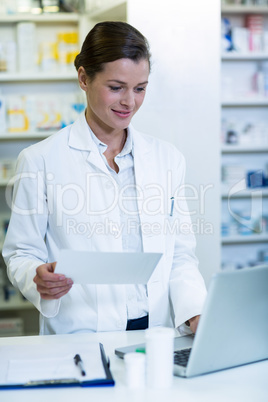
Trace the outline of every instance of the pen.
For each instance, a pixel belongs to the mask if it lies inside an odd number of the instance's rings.
[[[83,376],[87,375],[86,374],[84,367],[83,362],[79,354],[76,354],[74,357],[75,364],[78,366],[81,372],[81,375]]]
[[[171,197],[171,205],[170,216],[173,216],[174,202],[174,197]]]

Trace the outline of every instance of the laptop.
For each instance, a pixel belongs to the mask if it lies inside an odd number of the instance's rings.
[[[178,337],[174,338],[174,375],[185,377],[192,377],[268,359],[268,265],[232,271],[224,271],[214,274],[211,280],[206,301],[196,334]],[[122,359],[125,354],[145,348],[145,343],[126,347],[117,348],[114,353]]]

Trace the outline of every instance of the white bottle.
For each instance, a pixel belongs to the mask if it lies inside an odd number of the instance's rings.
[[[11,40],[8,40],[6,44],[6,52],[7,70],[9,72],[15,72],[17,69],[17,49],[16,42]]]
[[[264,68],[264,96],[268,97],[268,63],[264,63],[263,70]],[[268,31],[267,32],[268,34]]]
[[[138,388],[144,388],[145,386],[145,355],[142,353],[127,353],[124,358],[126,370],[126,383],[128,387],[129,388],[133,389]]]
[[[6,103],[5,96],[0,93],[0,134],[2,134],[6,132]]]
[[[259,64],[257,72],[254,74],[253,79],[253,89],[256,94],[261,97],[263,97],[265,94],[265,82],[264,73],[262,68]]]
[[[174,331],[172,328],[156,327],[154,328],[150,328],[146,330],[146,373],[147,383],[148,387],[157,388],[167,388],[171,387],[173,381],[174,339]]]

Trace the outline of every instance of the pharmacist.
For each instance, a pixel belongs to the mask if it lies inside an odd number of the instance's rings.
[[[12,213],[3,251],[10,281],[40,311],[40,334],[56,334],[95,331],[117,331],[129,329],[142,329],[155,326],[176,326],[181,333],[195,332],[206,294],[204,282],[200,274],[195,253],[195,238],[191,231],[191,223],[183,193],[185,166],[184,157],[174,146],[156,138],[138,132],[129,123],[142,104],[144,99],[150,70],[150,56],[148,43],[141,33],[128,24],[121,22],[103,22],[98,24],[89,32],[75,61],[80,87],[85,92],[87,100],[86,110],[74,123],[48,138],[22,151],[18,159],[13,195]],[[111,285],[73,284],[72,279],[54,272],[60,249],[67,249],[110,252],[163,252],[162,257],[147,285]]]

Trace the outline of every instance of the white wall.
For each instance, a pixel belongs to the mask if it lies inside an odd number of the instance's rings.
[[[147,0],[128,0],[127,17],[128,22],[140,30],[149,39],[153,60],[152,71],[147,95],[144,105],[133,120],[135,127],[143,131],[165,139],[175,144],[185,155],[187,162],[187,173],[186,182],[195,188],[188,193],[198,199],[188,202],[192,215],[197,241],[197,253],[200,263],[200,269],[207,283],[213,273],[220,268],[220,140],[220,101],[219,97],[220,69],[220,0],[167,0],[163,1]],[[209,187],[204,197],[199,189]]]

